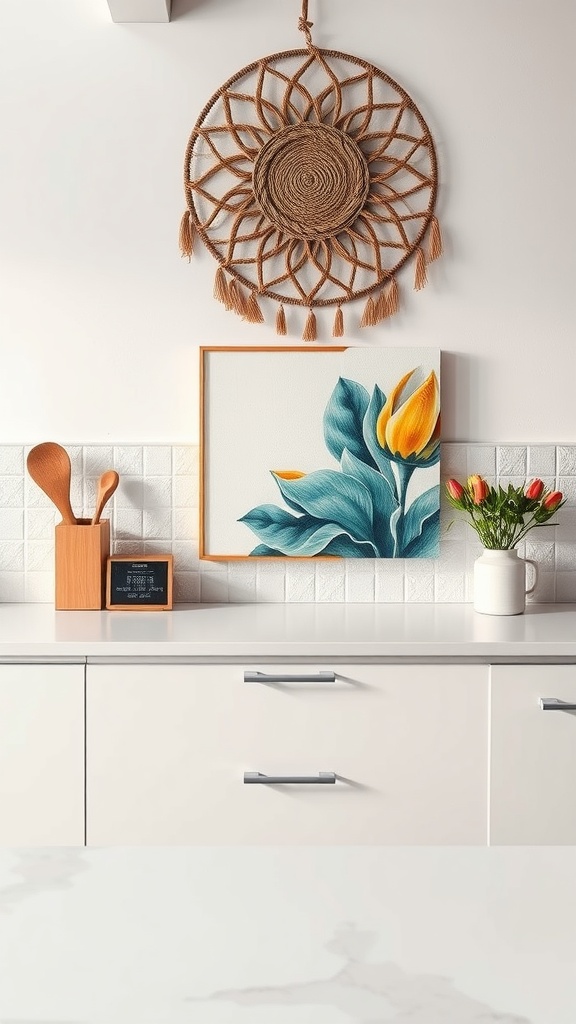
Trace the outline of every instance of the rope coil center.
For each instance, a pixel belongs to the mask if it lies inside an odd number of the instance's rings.
[[[266,217],[275,226],[292,237],[314,240],[334,236],[354,222],[364,205],[370,186],[369,170],[365,157],[355,141],[337,128],[303,122],[280,130],[262,147],[255,161],[252,181],[255,198]]]

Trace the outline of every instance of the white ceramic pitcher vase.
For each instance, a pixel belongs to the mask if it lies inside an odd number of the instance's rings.
[[[482,555],[474,562],[473,592],[474,596],[473,605],[476,612],[492,615],[514,615],[524,613],[526,605],[526,596],[533,593],[537,584],[538,568],[533,560],[520,558],[517,549],[495,550],[485,548]],[[532,565],[534,572],[533,586],[527,587],[527,565]]]

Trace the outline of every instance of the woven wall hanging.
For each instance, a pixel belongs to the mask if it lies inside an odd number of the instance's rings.
[[[203,109],[189,139],[185,155],[184,184],[187,206],[180,225],[181,255],[191,257],[195,236],[199,236],[218,262],[213,296],[250,323],[264,322],[261,300],[264,296],[277,302],[276,328],[279,335],[287,334],[286,306],[302,306],[308,309],[302,339],[316,340],[316,308],[336,306],[332,334],[337,337],[344,335],[342,304],[367,297],[359,324],[371,327],[397,312],[399,301],[397,273],[411,260],[416,290],[426,285],[426,265],[442,253],[441,233],[434,211],[437,193],[437,165],[432,136],[420,112],[407,93],[384,72],[356,56],[313,46],[307,0],[303,0],[299,28],[306,38],[306,48],[280,52],[261,59],[237,72],[217,90]]]

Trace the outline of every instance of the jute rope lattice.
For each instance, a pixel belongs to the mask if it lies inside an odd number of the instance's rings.
[[[360,325],[374,325],[397,311],[400,302],[396,274],[412,256],[415,263],[414,288],[421,289],[426,283],[426,265],[442,253],[440,230],[434,212],[437,190],[437,166],[433,142],[424,118],[406,92],[385,73],[358,57],[313,46],[307,0],[303,0],[299,28],[306,37],[306,48],[272,54],[240,70],[213,95],[201,113],[189,139],[185,157],[184,182],[187,208],[180,225],[181,254],[191,257],[194,237],[198,234],[218,262],[214,294],[227,307],[251,322],[263,322],[260,300],[264,295],[280,303],[276,322],[278,334],[287,334],[285,304],[308,307],[303,340],[316,340],[316,307],[336,305],[333,336],[343,336],[342,304],[368,295]]]

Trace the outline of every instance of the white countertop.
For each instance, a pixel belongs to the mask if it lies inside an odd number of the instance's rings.
[[[475,613],[470,604],[325,604],[180,605],[170,612],[102,612],[56,611],[48,604],[0,604],[0,660],[162,657],[255,659],[260,658],[334,659],[363,658],[457,658],[504,659],[532,658],[576,659],[576,605],[563,604],[531,605],[523,615],[495,617]]]

